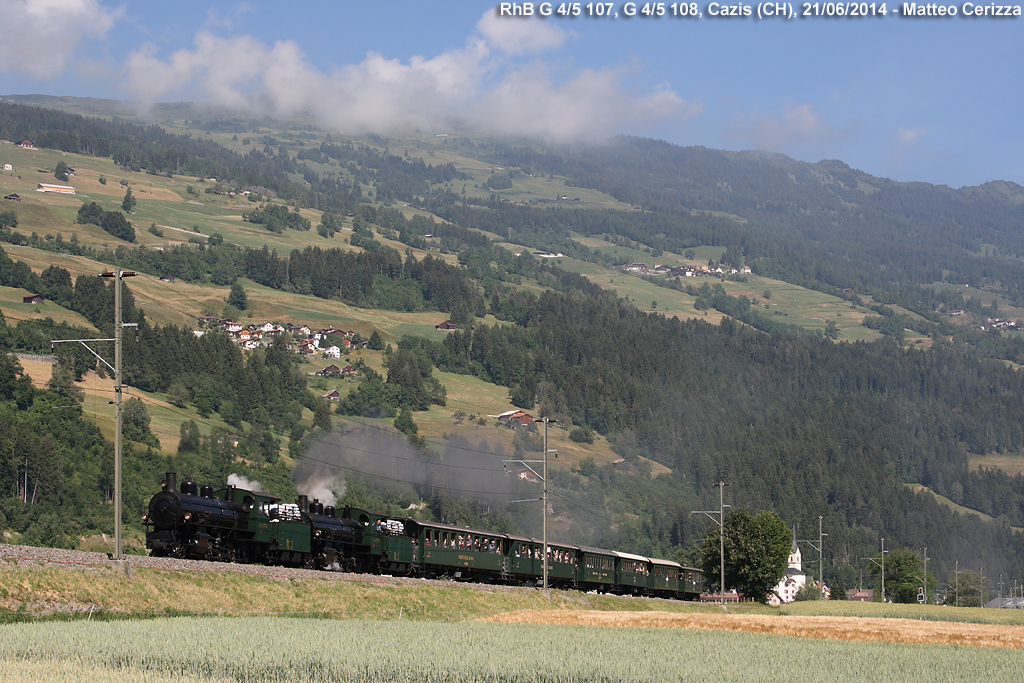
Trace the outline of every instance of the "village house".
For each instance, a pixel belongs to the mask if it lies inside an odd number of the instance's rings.
[[[340,392],[336,389],[328,392],[320,396],[321,399],[331,400],[335,400],[335,401],[340,399]]]
[[[496,418],[500,423],[505,425],[510,429],[515,429],[521,426],[525,426],[533,422],[534,418],[524,410],[519,409],[509,410],[498,415],[489,415],[488,417]]]
[[[435,329],[447,331],[452,330],[458,329],[456,325],[450,320],[445,320],[445,321],[435,326]]]
[[[850,601],[869,602],[873,602],[874,598],[874,590],[872,589],[855,588],[855,589],[847,589],[847,600]]]
[[[323,356],[327,358],[339,359],[341,354],[340,348],[337,346],[331,346],[323,351]]]
[[[342,334],[342,331],[332,327],[330,327],[317,331],[315,335],[317,339],[324,339],[328,336],[336,334]]]
[[[315,374],[322,377],[337,375],[341,375],[341,369],[336,365],[332,364],[316,372]]]
[[[741,266],[740,270],[742,274],[750,274],[752,273],[752,269],[748,266]]]
[[[36,149],[33,144],[30,140],[25,139],[20,142],[18,146],[24,149]]]
[[[23,297],[23,303],[28,304],[41,304],[45,301],[45,297],[41,294],[31,294]]]
[[[341,372],[343,376],[350,376],[356,374],[355,368],[351,365],[346,365]]]

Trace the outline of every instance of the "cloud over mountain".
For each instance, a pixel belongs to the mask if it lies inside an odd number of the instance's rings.
[[[328,126],[353,133],[445,128],[456,122],[484,132],[525,134],[557,141],[584,140],[606,137],[624,126],[670,117],[692,118],[702,108],[686,102],[667,86],[648,92],[634,92],[622,86],[626,76],[640,67],[629,65],[606,69],[582,69],[562,75],[557,81],[547,76],[553,69],[538,59],[540,52],[561,46],[568,34],[536,20],[500,20],[487,11],[463,46],[430,57],[417,55],[405,61],[371,52],[360,62],[323,71],[309,61],[296,41],[279,41],[270,46],[249,36],[222,37],[205,30],[196,33],[193,45],[161,58],[155,46],[147,43],[128,57],[124,71],[124,88],[130,96],[148,104],[165,98],[197,97],[216,105],[274,115],[311,114]],[[526,56],[534,61],[521,62],[509,55]]]

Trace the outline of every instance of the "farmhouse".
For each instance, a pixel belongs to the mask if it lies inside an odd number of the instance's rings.
[[[447,320],[435,326],[435,329],[440,330],[454,330],[458,328],[451,320]]]
[[[515,409],[496,415],[488,415],[497,419],[501,424],[505,424],[508,428],[512,429],[532,423],[534,419],[530,414],[520,409]]]
[[[19,147],[26,149],[36,149],[33,144],[30,140],[25,139],[19,143]]]
[[[36,191],[40,192],[71,195],[77,194],[74,187],[63,185],[57,185],[38,183]]]
[[[874,589],[866,589],[860,588],[858,589],[847,589],[847,600],[852,601],[869,602],[873,602],[874,598]]]
[[[6,200],[17,201],[21,201],[21,197],[16,193],[12,193],[7,195],[3,198]]]
[[[334,400],[340,400],[340,392],[337,390],[332,390],[320,396],[321,399]]]
[[[23,303],[28,304],[40,304],[45,301],[45,297],[40,294],[31,294],[23,297]]]

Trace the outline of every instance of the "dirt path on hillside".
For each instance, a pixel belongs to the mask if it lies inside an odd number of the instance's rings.
[[[731,614],[684,614],[661,612],[537,611],[532,610],[499,614],[485,620],[490,622],[598,626],[680,628],[699,630],[722,630],[823,639],[893,642],[897,643],[954,645],[1024,649],[1024,626],[980,624],[902,619],[844,617],[819,617]]]

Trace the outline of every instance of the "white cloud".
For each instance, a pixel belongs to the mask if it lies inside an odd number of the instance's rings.
[[[280,115],[311,113],[329,126],[347,132],[387,132],[412,128],[427,129],[446,127],[455,119],[482,131],[531,135],[557,140],[575,140],[607,136],[623,126],[674,116],[686,119],[698,114],[702,108],[685,102],[667,86],[639,94],[622,87],[626,75],[637,66],[569,72],[557,84],[546,76],[552,69],[536,62],[526,68],[509,61],[506,54],[560,46],[565,34],[540,24],[527,28],[497,23],[486,13],[463,48],[449,50],[432,57],[417,56],[405,61],[370,52],[363,61],[324,72],[311,64],[295,41],[279,41],[270,47],[248,36],[225,38],[200,30],[192,47],[179,50],[162,60],[154,47],[149,44],[131,54],[126,62],[124,87],[131,96],[149,104],[168,97],[199,96],[215,105]]]
[[[487,40],[488,44],[506,53],[515,54],[540,51],[559,48],[564,42],[568,34],[552,22],[533,17],[499,17],[496,8],[484,13],[476,27],[480,34]]]
[[[3,28],[0,38],[0,73],[23,73],[42,78],[51,78],[60,75],[68,65],[83,38],[98,38],[104,36],[123,14],[123,10],[107,10],[96,0],[0,0],[0,18]]]
[[[621,83],[626,69],[598,70],[584,69],[561,85],[553,85],[539,65],[512,73],[494,88],[483,95],[474,110],[474,119],[480,128],[489,132],[533,136],[559,141],[570,141],[609,136],[624,124],[641,124],[668,117],[674,117],[685,120],[700,113],[702,106],[688,103],[667,87],[645,94],[635,95],[623,89]]]
[[[759,149],[774,151],[783,151],[796,145],[834,141],[847,136],[847,131],[837,129],[828,124],[818,112],[813,104],[801,104],[787,107],[773,113],[757,116],[739,116],[728,125],[728,134],[731,139],[749,144]]]
[[[925,129],[912,129],[905,126],[899,126],[897,133],[897,138],[901,144],[911,145],[919,143],[923,137],[927,135],[929,131]]]

